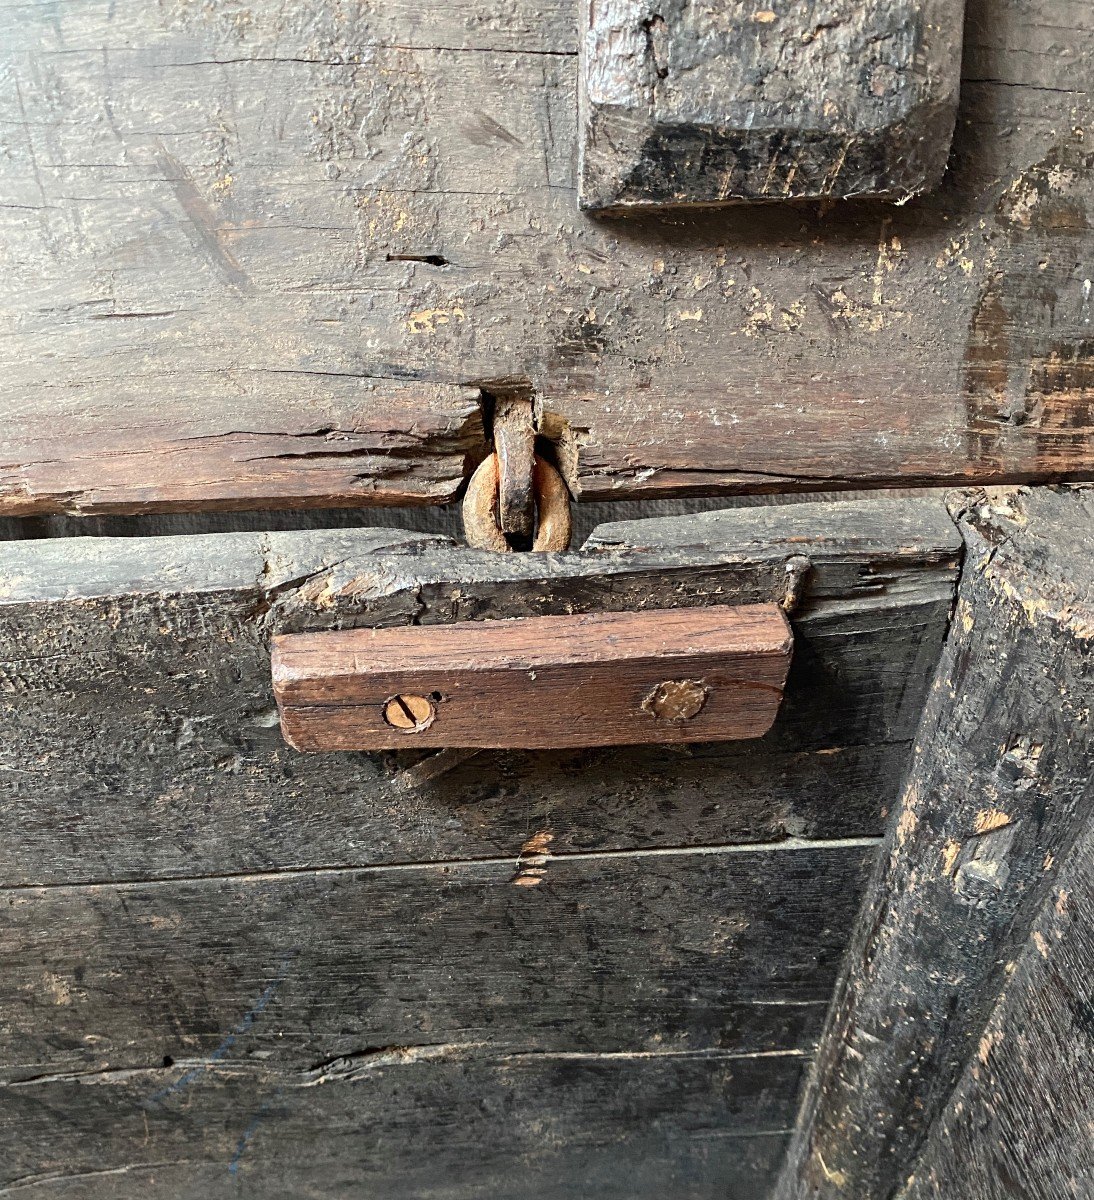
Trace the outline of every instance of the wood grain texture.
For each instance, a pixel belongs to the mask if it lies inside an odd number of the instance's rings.
[[[1071,855],[1061,867],[1024,944],[1008,966],[1009,977],[987,1025],[943,1113],[934,1124],[900,1200],[944,1200],[961,1195],[983,1200],[1008,1200],[1017,1195],[1036,1200],[1082,1200],[1089,1195],[1094,1174],[1094,1038],[1090,982],[1094,975],[1094,828],[1090,821]],[[1083,808],[1091,813],[1094,789],[1088,786]]]
[[[156,877],[274,870],[519,855],[527,840],[546,831],[556,852],[876,834],[898,783],[952,606],[959,538],[938,497],[740,510],[694,528],[673,518],[605,527],[590,553],[549,556],[477,554],[419,534],[358,529],[146,538],[88,538],[5,543],[0,551],[0,877],[13,885]],[[784,704],[772,730],[754,746],[708,744],[618,751],[483,753],[438,778],[416,782],[419,753],[301,756],[283,746],[270,686],[269,639],[278,633],[372,626],[398,626],[578,612],[769,602],[784,592],[786,558],[804,552],[814,564],[794,624],[796,648]]]
[[[7,444],[0,470],[3,511],[14,516],[44,512],[144,513],[267,506],[305,508],[327,505],[332,495],[357,496],[356,503],[427,504],[448,501],[463,482],[467,463],[485,448],[478,391],[466,388],[353,380],[349,385],[317,385],[308,379],[272,405],[260,383],[250,405],[233,395],[241,385],[244,395],[252,385],[231,383],[230,378],[199,382],[188,396],[168,395],[165,415],[156,411],[161,389],[119,380],[108,414],[81,406],[65,412],[63,419],[40,428],[31,439]],[[112,414],[142,404],[148,397],[148,423],[137,429],[115,427]],[[232,428],[210,434],[207,423],[212,413],[231,418]]]
[[[271,1110],[267,1172],[290,1158],[289,1180],[309,1180],[305,1195],[425,1194],[475,1195],[480,1174],[536,1172],[570,1151],[580,1164],[621,1151],[650,1156],[649,1175],[637,1164],[614,1185],[651,1198],[668,1171],[704,1190],[770,1181],[776,1162],[762,1155],[763,1173],[754,1164],[754,1136],[782,1135],[790,1127],[799,1077],[818,1028],[877,841],[853,843],[550,858],[299,873],[246,878],[8,891],[3,933],[0,1115],[7,1135],[2,1180],[18,1189],[39,1178],[108,1171],[182,1160],[183,1174],[159,1179],[164,1197],[187,1196],[188,1172],[212,1161],[231,1184],[229,1166],[258,1110]],[[255,1163],[255,1195],[270,1176]]]
[[[3,247],[0,508],[5,514],[452,500],[483,445],[474,396],[482,381],[519,375],[533,380],[572,489],[586,499],[972,479],[1044,479],[1089,475],[1092,459],[1090,314],[1094,17],[1085,0],[968,0],[962,98],[949,173],[939,191],[895,209],[865,202],[613,222],[580,214],[575,193],[577,8],[568,4],[442,5],[414,15],[405,4],[363,3],[338,14],[325,3],[110,4],[109,0],[63,0],[51,7],[21,6],[9,22],[0,108],[5,124],[0,230]]]
[[[535,436],[534,400],[531,395],[517,391],[495,396],[489,430],[497,462],[498,481],[496,507],[498,528],[505,534],[517,535],[530,541],[535,533],[536,499],[533,485],[535,464]]]
[[[287,742],[301,751],[405,749],[410,745],[504,748],[550,748],[734,740],[760,737],[770,729],[782,699],[794,640],[782,609],[776,604],[620,613],[590,613],[409,630],[365,629],[337,633],[288,635],[273,639],[272,684]],[[409,719],[394,727],[387,710],[395,696],[414,696],[415,711],[397,704]]]
[[[484,1196],[569,1200],[590,1190],[613,1200],[684,1194],[695,1200],[754,1200],[768,1188],[786,1147],[785,1113],[801,1076],[802,1058],[793,1055],[756,1059],[727,1053],[604,1055],[493,1054],[471,1046],[439,1046],[371,1051],[296,1072],[279,1072],[254,1064],[213,1064],[191,1085],[163,1094],[186,1077],[189,1066],[39,1082],[0,1092],[0,1103],[16,1148],[3,1167],[12,1197],[117,1200],[124,1195],[176,1200],[320,1200],[479,1200]],[[51,1108],[66,1113],[65,1127],[51,1120]],[[686,1159],[679,1152],[685,1139],[695,1148]]]
[[[1094,493],[1085,489],[1002,489],[966,497],[959,521],[967,547],[953,623],[923,718],[909,775],[853,939],[780,1190],[781,1198],[888,1200],[904,1185],[965,1069],[985,1049],[982,1037],[1017,948],[1025,944],[1059,866],[1088,822],[1094,737],[1089,699],[1094,685]]]
[[[756,509],[692,530],[676,521],[614,525],[585,552],[557,556],[477,555],[437,537],[368,529],[4,543],[0,548],[0,846],[5,919],[0,928],[0,1120],[7,1135],[0,1190],[73,1198],[150,1191],[168,1200],[225,1193],[267,1197],[572,1195],[598,1180],[606,1196],[756,1196],[771,1185],[835,977],[952,605],[959,539],[937,496],[922,499]],[[281,744],[270,687],[269,640],[278,633],[460,623],[532,615],[770,603],[785,594],[787,559],[805,553],[812,563],[794,617],[797,649],[786,702],[772,730],[755,744],[484,755],[440,762],[421,753],[298,755]]]
[[[946,168],[957,109],[964,0],[821,0],[807,5],[761,8],[737,0],[713,8],[677,0],[589,0],[582,4],[580,98],[580,199],[585,208],[602,211],[805,198],[879,196],[903,202],[937,184]]]
[[[239,1051],[246,1061],[297,1068],[371,1047],[464,1043],[524,1051],[811,1050],[878,839],[864,838],[832,843],[554,855],[546,838],[518,858],[182,880],[5,891],[0,1067],[3,1078],[159,1066],[164,1058],[220,1061],[222,1042],[267,991],[277,996],[277,1020],[251,1018]]]

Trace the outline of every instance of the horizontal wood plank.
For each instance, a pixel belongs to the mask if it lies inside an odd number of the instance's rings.
[[[20,1197],[115,1200],[122,1192],[194,1200],[337,1197],[341,1200],[480,1200],[484,1196],[569,1200],[592,1191],[610,1200],[655,1200],[669,1193],[699,1200],[755,1200],[771,1184],[786,1146],[786,1123],[804,1063],[801,1056],[743,1057],[730,1054],[494,1055],[471,1046],[378,1049],[295,1073],[220,1063],[194,1078],[188,1065],[94,1077],[50,1079],[0,1091],[7,1143],[0,1188]]]
[[[0,545],[0,876],[9,884],[39,884],[489,857],[518,858],[526,841],[547,831],[555,852],[877,834],[898,782],[953,604],[959,538],[939,498],[743,509],[683,533],[674,519],[611,527],[590,553],[556,556],[482,554],[400,531],[351,530],[19,542]],[[622,764],[616,751],[485,752],[466,762],[431,764],[418,753],[301,755],[283,746],[270,684],[269,640],[276,633],[599,611],[767,602],[784,594],[786,559],[803,553],[813,564],[792,622],[797,643],[784,703],[772,730],[756,744],[634,748]]]
[[[949,173],[939,192],[901,207],[856,204],[609,222],[578,212],[575,185],[576,9],[521,2],[410,15],[406,5],[367,5],[338,20],[322,4],[249,6],[247,21],[225,0],[170,14],[158,7],[61,0],[49,16],[20,7],[9,28],[0,109],[7,133],[0,220],[8,264],[3,298],[0,513],[133,512],[179,508],[444,502],[457,496],[483,440],[473,396],[482,381],[519,375],[535,382],[572,489],[586,499],[934,481],[1053,479],[1089,475],[1094,457],[1088,279],[1094,224],[1090,128],[1094,126],[1094,18],[1085,0],[969,0],[962,98]]]
[[[783,693],[794,638],[781,608],[775,604],[525,618],[429,628],[353,630],[335,633],[284,635],[273,640],[272,681],[286,741],[300,750],[398,749],[413,745],[498,748],[544,748],[734,740],[760,737],[772,727]]]
[[[407,505],[446,502],[462,485],[467,461],[486,451],[478,390],[434,384],[403,384],[354,378],[313,380],[306,371],[271,404],[261,381],[200,380],[187,396],[120,380],[108,412],[78,404],[54,424],[42,426],[31,439],[6,442],[0,467],[0,511],[11,517],[46,512],[144,513],[271,506],[305,508],[327,505],[332,494],[357,495],[356,503]],[[137,430],[116,427],[110,413],[135,404],[144,408],[144,425]],[[220,411],[232,421],[211,431],[208,416]],[[239,390],[256,395],[251,404],[232,395]]]
[[[143,1069],[171,1059],[221,1062],[222,1057],[296,1069],[372,1047],[464,1042],[521,1051],[809,1050],[817,1034],[861,890],[873,861],[876,839],[764,849],[708,849],[555,856],[543,838],[514,859],[211,879],[7,891],[1,943],[6,967],[0,985],[0,1072],[9,1081],[58,1072]]]
[[[644,1188],[746,1197],[772,1181],[852,919],[948,617],[956,572],[957,534],[938,499],[750,510],[691,533],[634,526],[582,553],[546,557],[475,554],[428,536],[364,530],[10,543],[0,548],[0,704],[4,923],[0,927],[0,1108],[10,1139],[4,1179],[30,1193],[94,1196],[127,1175],[169,1195],[300,1194],[469,1195],[516,1178],[564,1196],[603,1174],[605,1194],[642,1196]],[[785,595],[787,559],[805,553],[811,562],[793,618],[798,649],[783,710],[769,734],[753,745],[485,755],[451,767],[419,754],[301,756],[281,746],[269,683],[270,636],[371,626],[441,626],[512,616],[770,603]]]

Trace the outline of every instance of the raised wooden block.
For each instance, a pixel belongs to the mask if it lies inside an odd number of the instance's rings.
[[[964,0],[819,0],[810,4],[729,1],[708,5],[659,0],[585,0],[581,79],[581,204],[590,210],[820,197],[876,196],[902,200],[934,186],[945,169],[955,121],[958,95]]]
[[[758,738],[770,728],[780,704],[791,657],[792,635],[783,611],[774,603],[655,611],[540,617],[429,627],[370,629],[278,636],[273,641],[273,684],[285,739],[298,750],[374,750],[419,747],[546,748]]]

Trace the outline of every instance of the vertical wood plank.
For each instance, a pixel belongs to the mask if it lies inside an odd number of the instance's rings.
[[[951,1200],[955,1197],[974,1197],[978,1200],[1086,1200],[1094,1185],[1094,1003],[1091,998],[1091,981],[1094,977],[1094,820],[1087,827],[1046,898],[1025,944],[1008,967],[1009,981],[943,1114],[935,1123],[900,1200]],[[1082,805],[1088,813],[1094,812],[1094,776]]]
[[[1094,691],[1094,494],[1087,490],[1010,489],[968,497],[959,518],[967,552],[950,634],[924,715],[907,784],[857,926],[778,1195],[781,1200],[888,1200],[902,1183],[983,1032],[1014,945],[1024,942],[1033,915],[1087,815],[1093,745],[1090,698]]]

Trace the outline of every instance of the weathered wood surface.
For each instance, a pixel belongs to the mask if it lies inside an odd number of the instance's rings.
[[[223,1040],[264,995],[277,993],[276,1015],[248,1021],[237,1051],[246,1061],[297,1069],[373,1047],[466,1043],[495,1050],[615,1052],[720,1049],[746,1053],[812,1049],[877,843],[874,838],[753,848],[706,848],[551,856],[549,838],[541,837],[518,859],[278,873],[234,878],[9,890],[4,897],[1,1070],[6,1081],[46,1074],[149,1068],[171,1059],[221,1061]]]
[[[192,1067],[121,1073],[83,1080],[40,1081],[0,1095],[17,1150],[6,1158],[0,1195],[92,1200],[139,1196],[202,1200],[244,1196],[272,1200],[378,1200],[481,1200],[482,1196],[568,1200],[592,1193],[615,1200],[671,1195],[703,1200],[754,1200],[766,1191],[785,1149],[784,1114],[797,1086],[803,1059],[790,1055],[756,1060],[727,1054],[491,1055],[471,1046],[375,1051],[295,1073],[220,1061],[187,1082]],[[63,1129],[52,1116],[54,1108],[67,1116]]]
[[[768,9],[736,0],[710,7],[681,0],[589,0],[581,5],[580,142],[580,199],[586,209],[622,211],[650,206],[709,205],[738,201],[881,196],[901,203],[937,184],[946,168],[957,110],[964,0],[828,0]]]
[[[1086,831],[1058,875],[1021,952],[1009,966],[1007,984],[943,1115],[934,1125],[900,1200],[945,1200],[961,1196],[984,1200],[1085,1200],[1091,1193],[1094,1176],[1094,1008],[1090,983],[1094,976],[1094,826],[1088,817]],[[1082,802],[1087,815],[1094,811],[1094,779]]]
[[[794,640],[781,605],[771,603],[623,613],[606,612],[492,621],[427,629],[375,629],[278,636],[272,643],[272,685],[286,741],[299,750],[404,750],[413,746],[500,748],[557,748],[756,739],[769,731],[781,704]]]
[[[984,1051],[984,1032],[991,1010],[1058,868],[1089,817],[1094,739],[1090,701],[1094,686],[1094,491],[1003,489],[969,495],[959,519],[967,548],[953,624],[920,729],[909,777],[858,924],[779,1195],[785,1198],[889,1200],[903,1184],[968,1063]],[[1012,1101],[1035,1110],[1044,1103],[1035,1093]],[[1072,1137],[1089,1137],[1089,1130],[1072,1127]]]
[[[94,1197],[133,1186],[167,1195],[382,1196],[571,1195],[593,1183],[608,1196],[756,1196],[770,1185],[782,1157],[801,1073],[814,1044],[952,604],[959,539],[938,498],[742,510],[692,532],[675,520],[613,525],[586,553],[557,556],[478,555],[431,536],[365,530],[7,543],[0,547],[3,761],[0,821],[5,921],[0,926],[0,1122],[8,1133],[3,1180],[12,1193]],[[787,561],[805,553],[812,563],[794,617],[797,652],[782,713],[768,736],[744,750],[723,746],[481,755],[442,762],[416,754],[300,756],[281,745],[270,688],[268,641],[275,632],[442,623],[506,616],[773,602],[787,593]]]
[[[0,225],[4,254],[0,508],[5,513],[452,500],[483,442],[471,384],[526,374],[551,412],[564,471],[584,498],[813,487],[906,480],[1080,478],[1092,467],[1091,251],[1094,12],[1085,0],[969,0],[962,100],[950,171],[938,192],[897,209],[868,204],[613,222],[579,214],[574,184],[577,8],[569,4],[432,5],[428,14],[387,2],[338,11],[326,5],[62,2],[12,10],[0,94],[6,152]]]
[[[0,541],[62,537],[144,537],[214,533],[261,532],[304,529],[373,528],[402,529],[462,539],[463,529],[460,505],[431,506],[408,506],[361,508],[318,508],[287,510],[244,510],[126,515],[62,515],[0,518]],[[922,488],[901,488],[751,494],[629,500],[592,501],[572,506],[573,532],[571,547],[582,547],[597,525],[744,507],[923,496]]]
[[[0,546],[0,875],[8,884],[43,884],[487,857],[518,857],[527,839],[547,829],[557,852],[875,834],[896,787],[948,621],[960,541],[938,498],[746,509],[724,515],[606,525],[587,554],[520,556],[476,554],[421,535],[366,530],[5,543]],[[385,626],[556,613],[771,601],[785,593],[787,558],[803,553],[814,563],[793,622],[797,646],[784,702],[772,732],[755,745],[635,749],[622,763],[616,751],[481,754],[436,779],[420,776],[413,755],[299,755],[282,745],[270,686],[268,638],[278,632],[371,625]]]

